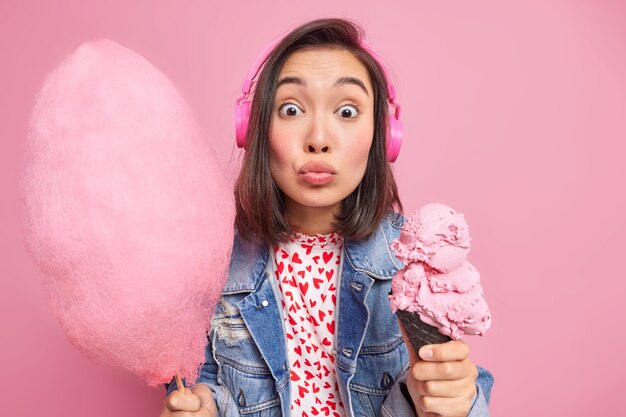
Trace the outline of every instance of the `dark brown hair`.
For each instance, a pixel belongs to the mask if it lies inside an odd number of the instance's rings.
[[[269,55],[259,75],[252,103],[251,114],[246,140],[247,147],[241,170],[235,186],[236,214],[235,225],[240,235],[250,241],[271,244],[286,240],[293,231],[286,218],[284,196],[271,177],[269,165],[269,149],[268,140],[279,74],[288,57],[297,50],[318,47],[337,47],[350,51],[367,69],[374,92],[374,135],[364,176],[357,188],[344,199],[341,212],[335,217],[334,229],[346,239],[357,240],[366,239],[375,231],[383,217],[392,210],[402,211],[395,181],[386,154],[386,135],[388,128],[387,82],[379,65],[360,45],[364,32],[354,21],[333,18],[315,20],[298,27],[285,36]]]

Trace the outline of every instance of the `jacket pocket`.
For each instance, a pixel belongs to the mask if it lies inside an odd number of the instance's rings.
[[[280,398],[276,392],[274,380],[270,372],[269,368],[262,366],[255,366],[245,365],[219,355],[217,355],[218,360],[221,364],[220,380],[228,389],[241,415],[260,417],[280,416],[281,412],[280,405]]]
[[[375,346],[364,346],[359,354],[355,375],[350,382],[350,388],[353,401],[354,414],[360,416],[380,416],[383,402],[397,378],[408,365],[408,354],[401,337],[385,345]]]

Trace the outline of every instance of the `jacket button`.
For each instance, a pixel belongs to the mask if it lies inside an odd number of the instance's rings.
[[[261,304],[263,307],[267,307],[269,304],[267,300],[263,300],[261,303]]]
[[[391,386],[393,382],[393,378],[388,374],[390,373],[385,372],[381,380],[381,385],[383,389],[387,389]]]

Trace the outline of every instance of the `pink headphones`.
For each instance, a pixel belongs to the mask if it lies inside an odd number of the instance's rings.
[[[267,46],[257,59],[254,64],[250,69],[242,86],[242,95],[236,100],[235,115],[236,140],[238,147],[245,148],[246,144],[246,137],[251,110],[251,104],[250,97],[255,78],[270,54],[283,37],[280,37]],[[400,120],[400,104],[395,102],[396,96],[396,91],[389,73],[381,58],[364,41],[360,41],[360,45],[379,65],[382,69],[387,83],[389,107],[393,107],[393,111],[389,111],[389,131],[387,135],[387,154],[389,162],[394,162],[397,158],[399,154],[403,136],[403,126]]]

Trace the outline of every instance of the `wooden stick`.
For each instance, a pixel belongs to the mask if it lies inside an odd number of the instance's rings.
[[[181,378],[179,374],[176,374],[175,377],[176,382],[177,386],[179,392],[185,392],[184,385]]]

